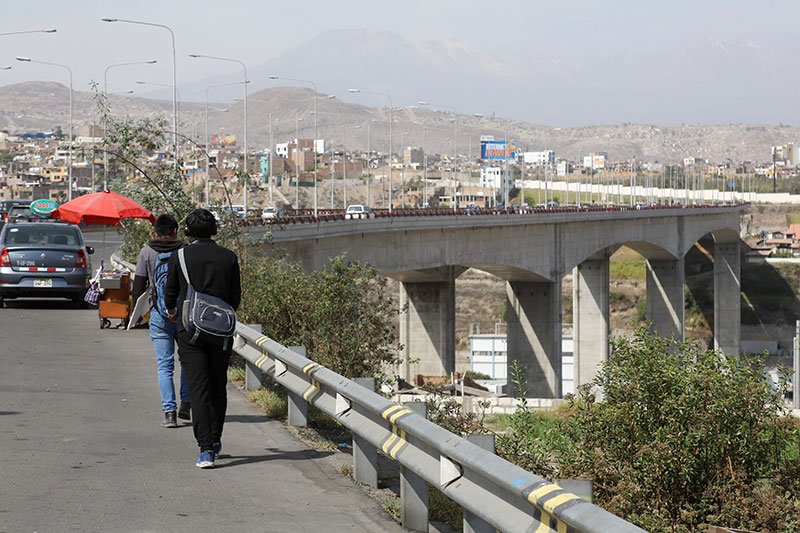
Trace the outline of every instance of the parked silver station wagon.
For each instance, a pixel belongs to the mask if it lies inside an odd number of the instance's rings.
[[[10,222],[5,224],[0,234],[0,307],[4,306],[4,300],[22,297],[68,298],[80,306],[88,287],[91,276],[91,266],[88,256],[94,252],[93,248],[86,246],[81,232],[77,225],[64,223],[44,222]]]

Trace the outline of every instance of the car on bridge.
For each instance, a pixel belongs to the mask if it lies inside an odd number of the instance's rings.
[[[284,209],[279,207],[265,207],[262,211],[260,216],[263,221],[267,223],[273,222],[278,219],[282,218],[286,216]]]
[[[365,205],[357,204],[347,206],[347,208],[344,217],[346,219],[365,219],[374,218],[375,215],[371,208]]]
[[[92,247],[86,246],[82,233],[78,226],[61,222],[17,222],[9,221],[0,232],[0,308],[4,305],[5,300],[21,297],[67,298],[71,300],[77,305],[81,305],[89,284],[91,269],[89,257],[94,251]]]

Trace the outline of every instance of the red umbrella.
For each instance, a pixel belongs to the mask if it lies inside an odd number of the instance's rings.
[[[82,221],[87,224],[93,224],[118,225],[121,219],[130,218],[137,218],[148,219],[151,223],[155,223],[155,218],[151,212],[133,200],[113,192],[107,191],[102,191],[81,196],[62,205],[51,213],[51,218],[57,218],[77,225]]]

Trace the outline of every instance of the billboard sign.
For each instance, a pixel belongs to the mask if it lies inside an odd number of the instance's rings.
[[[211,145],[218,146],[236,146],[237,142],[237,138],[236,134],[229,134],[227,135],[212,135],[211,140]]]
[[[481,159],[493,161],[500,160],[506,160],[515,158],[515,147],[511,144],[504,140],[488,140],[484,141],[481,141]]]

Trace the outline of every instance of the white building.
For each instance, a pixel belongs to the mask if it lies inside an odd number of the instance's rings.
[[[800,166],[800,150],[796,149],[793,143],[787,143],[786,145],[774,146],[772,148],[772,153],[775,157],[776,162],[782,163],[787,167],[795,167]]]
[[[604,170],[606,165],[607,155],[606,153],[594,153],[583,157],[583,168],[586,169],[600,170]]]
[[[493,333],[482,333],[475,327],[469,336],[470,352],[470,370],[489,376],[489,381],[482,383],[486,386],[499,385],[507,379],[507,335],[499,323]],[[572,336],[562,336],[562,395],[575,394],[574,373],[574,342]],[[506,393],[511,395],[512,391],[506,389]]]
[[[530,165],[541,167],[550,166],[554,165],[556,161],[555,152],[552,150],[543,150],[545,151],[525,152],[522,154],[523,158],[523,163]]]
[[[278,157],[289,158],[289,148],[291,143],[282,143],[276,144],[275,149],[275,155]]]
[[[571,162],[564,160],[558,162],[557,167],[557,176],[562,177],[572,174],[573,170],[573,165]]]
[[[481,170],[481,186],[497,189],[503,189],[504,171],[504,167],[483,167]],[[506,185],[510,190],[515,185],[510,173],[505,178]]]

